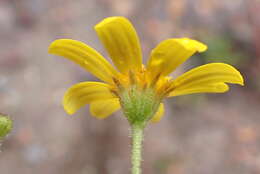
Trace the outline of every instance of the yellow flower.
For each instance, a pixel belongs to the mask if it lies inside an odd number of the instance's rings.
[[[150,115],[146,120],[156,122],[160,120],[164,112],[163,99],[170,97],[195,93],[222,93],[228,91],[229,87],[226,83],[231,83],[243,85],[243,78],[239,72],[233,67],[227,64],[221,63],[212,63],[200,66],[189,71],[174,79],[168,75],[195,53],[205,51],[207,46],[198,41],[187,38],[175,38],[162,41],[158,46],[152,50],[146,68],[142,63],[142,54],[138,36],[132,24],[125,17],[110,17],[105,19],[95,26],[96,31],[114,64],[117,70],[99,53],[94,49],[87,45],[79,41],[68,39],[60,39],[53,42],[49,48],[49,53],[67,58],[78,64],[85,69],[104,82],[85,82],[79,83],[71,87],[66,93],[63,100],[63,104],[64,108],[68,114],[73,114],[86,104],[90,104],[90,111],[93,116],[102,119],[107,117],[122,107],[126,115],[131,115],[131,108],[140,111],[134,118],[128,118],[129,122],[139,118],[138,114],[143,114]]]

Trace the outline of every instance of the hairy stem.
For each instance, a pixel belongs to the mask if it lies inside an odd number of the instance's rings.
[[[132,166],[132,174],[141,174],[141,159],[142,161],[141,154],[142,149],[143,133],[143,127],[138,125],[134,125],[136,124],[132,125],[132,133],[131,131],[132,137],[132,154],[131,158]]]

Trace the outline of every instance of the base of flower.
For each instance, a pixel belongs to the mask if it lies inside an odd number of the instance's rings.
[[[148,122],[150,121],[157,111],[160,104],[161,100],[156,94],[154,90],[150,88],[144,89],[146,90],[140,89],[136,86],[134,85],[124,90],[120,95],[120,102],[123,109],[125,115],[128,120],[130,125],[138,125],[142,127],[145,127]]]

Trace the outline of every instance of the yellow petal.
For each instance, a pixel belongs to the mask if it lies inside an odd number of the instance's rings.
[[[156,113],[151,120],[151,122],[155,123],[160,121],[164,114],[164,105],[165,104],[161,103]]]
[[[169,74],[173,71],[181,64],[184,62],[191,56],[196,52],[202,52],[206,50],[207,46],[200,42],[186,38],[181,38],[177,39],[170,39],[162,41],[157,47],[152,50],[147,69],[151,72],[153,78],[159,74],[165,76]]]
[[[122,73],[126,73],[130,70],[140,70],[142,65],[142,56],[141,49],[138,36],[134,28],[128,19],[121,17],[110,17],[105,19],[95,26],[95,29],[99,37],[110,56],[116,66]]]
[[[244,81],[242,76],[238,70],[237,70],[233,67],[227,64],[221,63],[212,63],[204,65],[203,65],[193,69],[187,72],[180,76],[171,83],[173,89],[169,96],[173,96],[189,94],[194,93],[210,92],[212,93],[217,92],[215,93],[225,92],[229,89],[227,85],[224,83],[231,83],[243,85]]]
[[[85,105],[93,102],[99,100],[115,98],[116,97],[110,90],[110,86],[104,83],[98,82],[81,82],[71,87],[65,94],[63,100],[63,105],[65,110],[69,115],[73,114],[79,109]]]
[[[111,98],[113,99],[100,100],[90,103],[90,113],[95,117],[99,119],[103,119],[109,116],[113,113],[120,109],[120,103],[118,98]]]
[[[229,90],[229,86],[224,83],[219,83],[215,84],[208,85],[194,86],[190,86],[189,88],[179,89],[173,90],[170,94],[171,97],[176,96],[192,94],[197,93],[223,93]]]
[[[91,73],[100,79],[106,82],[111,83],[112,83],[112,77],[116,77],[117,73],[116,71],[107,60],[95,50],[87,45],[79,41],[68,39],[60,39],[58,40],[54,40],[49,47],[49,53],[56,55],[62,56],[69,59],[78,64]]]

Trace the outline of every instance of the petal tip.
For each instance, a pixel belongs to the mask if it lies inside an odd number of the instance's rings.
[[[208,49],[207,45],[206,45],[202,43],[200,43],[197,48],[198,52],[204,52]]]
[[[91,112],[91,116],[94,117],[99,120],[103,120],[107,117],[102,117],[95,115],[94,116]]]
[[[158,123],[160,120],[161,119],[151,119],[151,123]]]
[[[150,121],[152,122],[150,123],[158,123],[162,118],[164,114],[164,105],[162,102],[159,106],[159,107],[157,111]]]
[[[238,75],[240,80],[238,84],[242,86],[246,85],[245,84],[245,82],[243,77],[241,73],[237,70],[238,71]]]
[[[58,40],[54,40],[49,46],[48,49],[48,53],[53,54],[57,53],[56,52],[57,45],[58,46],[61,44],[63,44],[61,43],[65,41],[69,39],[56,39]]]
[[[95,113],[91,107],[90,108],[90,114],[93,118],[94,117],[99,120],[103,120],[107,117],[106,116]]]
[[[69,109],[64,106],[64,108],[65,112],[69,115],[72,115],[76,112]]]
[[[68,102],[66,94],[65,94],[63,98],[63,100],[62,104],[65,111],[68,115],[73,115],[76,111],[71,108],[68,104]]]
[[[53,53],[53,49],[56,44],[56,40],[54,41],[49,45],[48,49],[48,53],[52,54]]]
[[[119,16],[111,16],[113,17],[108,17],[104,19],[93,27],[97,30],[99,28],[104,26],[105,25],[116,21],[127,20],[125,17]]]
[[[239,84],[239,85],[244,86],[245,86],[244,80],[241,74],[241,80]]]
[[[208,49],[207,45],[199,41],[195,40],[191,40],[191,42],[193,46],[199,53],[204,52]]]
[[[235,71],[238,79],[236,84],[238,84],[242,86],[244,86],[245,85],[243,76],[242,75],[239,70],[238,70],[234,67],[230,65],[229,66],[234,69],[234,73]]]

